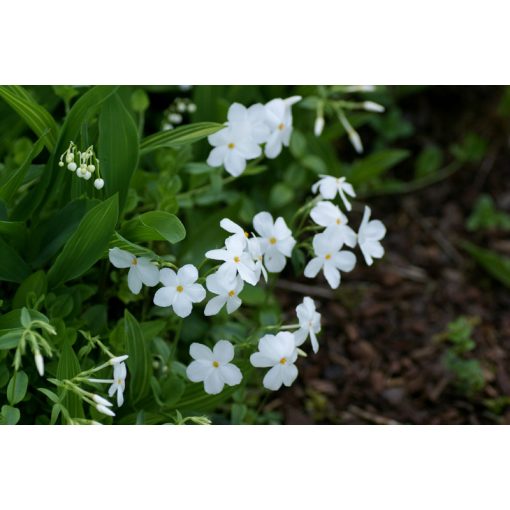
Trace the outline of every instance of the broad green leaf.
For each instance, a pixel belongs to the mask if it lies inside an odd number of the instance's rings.
[[[143,214],[125,223],[122,229],[122,235],[134,242],[146,241],[165,240],[173,244],[185,239],[186,231],[181,221],[174,215],[170,213],[161,211],[151,211]]]
[[[33,131],[40,137],[44,135],[44,142],[46,146],[50,151],[54,150],[57,140],[57,136],[59,129],[57,124],[49,112],[35,101],[23,87],[19,86],[0,86],[0,95],[24,120]]]
[[[1,236],[0,238],[0,280],[7,281],[16,282],[18,283],[24,280],[30,273],[30,268],[20,256],[15,249],[5,242]]]
[[[143,139],[140,144],[140,148],[141,154],[145,154],[159,148],[166,147],[177,147],[181,145],[194,143],[222,129],[225,125],[209,122],[201,122],[184,126],[174,129],[157,133],[149,136]]]
[[[394,149],[386,149],[375,153],[360,160],[353,164],[348,179],[354,186],[366,183],[379,176],[389,169],[405,159],[410,155],[410,152],[406,150]]]
[[[58,363],[56,376],[58,380],[71,379],[80,372],[80,364],[76,355],[72,347],[67,340],[65,341],[61,349],[60,358]],[[63,399],[62,403],[69,411],[71,418],[83,418],[84,416],[82,401],[78,396],[68,392],[66,396]],[[62,395],[62,390],[60,390],[58,394]]]
[[[32,307],[37,298],[46,294],[47,290],[47,281],[45,271],[37,271],[26,278],[18,288],[14,297],[12,306],[15,308],[21,308],[25,306]]]
[[[5,405],[1,407],[0,424],[9,425],[15,425],[19,422],[20,416],[20,411],[16,407]]]
[[[47,130],[33,146],[30,152],[20,167],[12,173],[6,181],[0,188],[0,198],[8,204],[10,203],[16,192],[23,183],[32,162],[40,153],[44,145],[44,141],[47,137],[49,132]]]
[[[130,376],[129,383],[129,391],[130,397],[133,403],[137,402],[145,396],[149,390],[152,371],[151,355],[146,342],[141,328],[138,322],[132,314],[127,310],[125,310],[123,324],[123,330],[126,352],[129,356],[126,362]]]
[[[99,120],[99,155],[101,166],[101,174],[105,181],[104,194],[108,196],[119,193],[119,210],[122,211],[127,195],[132,175],[136,168],[138,160],[138,149],[139,143],[137,129],[131,116],[124,106],[118,94],[114,94],[103,103]]]
[[[97,205],[86,214],[73,234],[66,243],[63,249],[48,274],[49,285],[56,286],[69,280],[80,276],[84,273],[102,257],[109,244],[113,234],[118,215],[118,203],[116,195]]]
[[[489,273],[493,277],[499,281],[505,286],[510,288],[510,258],[502,256],[491,250],[485,249],[468,242],[463,242],[462,245],[465,250],[473,257],[475,261]]]
[[[9,382],[7,389],[7,398],[9,402],[13,406],[22,401],[26,394],[27,389],[28,385],[28,377],[24,371],[20,371],[14,373],[14,374]]]
[[[10,330],[15,329],[20,327],[21,321],[21,309],[16,309],[9,312],[5,314],[0,316],[0,333],[4,333]],[[44,322],[49,323],[48,319],[45,315],[41,313],[36,310],[29,310],[30,315],[32,320],[36,320]]]
[[[9,350],[17,347],[19,343],[23,331],[20,327],[19,329],[15,329],[5,333],[0,336],[0,350]]]

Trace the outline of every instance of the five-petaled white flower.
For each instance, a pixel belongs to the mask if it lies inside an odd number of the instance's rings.
[[[272,215],[267,212],[259,212],[253,219],[253,225],[255,230],[261,237],[260,241],[264,258],[264,265],[269,272],[281,272],[284,268],[286,264],[286,257],[290,257],[296,242],[292,236],[292,232],[287,226],[284,219],[281,216],[274,221]]]
[[[261,245],[259,238],[254,236],[248,239],[248,251],[253,260],[255,264],[255,272],[257,283],[260,279],[260,276],[263,275],[265,281],[267,282],[268,278],[267,270],[264,266],[263,261],[263,253]]]
[[[293,96],[284,100],[280,98],[269,101],[265,106],[267,123],[271,131],[265,146],[265,153],[266,157],[273,159],[277,157],[282,150],[282,145],[289,147],[292,130],[292,105],[300,101],[302,96]]]
[[[208,316],[215,315],[220,311],[222,307],[226,305],[227,313],[232,313],[240,307],[242,302],[238,295],[242,290],[244,285],[242,278],[238,275],[233,280],[227,280],[217,273],[215,273],[206,277],[206,285],[208,290],[217,295],[210,300],[207,304],[204,311],[204,315]]]
[[[384,254],[384,249],[380,241],[386,235],[386,229],[383,223],[379,220],[369,220],[371,214],[371,210],[368,206],[365,206],[363,218],[358,233],[358,243],[368,266],[373,264],[373,258],[382,258]]]
[[[357,238],[356,233],[347,225],[348,221],[347,217],[342,212],[338,206],[328,201],[321,201],[311,210],[310,215],[314,222],[321,226],[326,227],[326,231],[329,235],[341,238],[346,245],[352,248],[356,247]]]
[[[127,371],[125,363],[121,362],[113,365],[113,380],[112,384],[109,389],[108,394],[111,398],[117,392],[117,404],[119,407],[123,405],[124,399],[123,395],[125,388],[125,380],[127,375]]]
[[[295,362],[297,358],[297,352],[294,335],[289,332],[280,332],[276,335],[265,335],[259,341],[258,348],[258,352],[253,353],[250,357],[251,364],[256,367],[271,368],[266,374],[263,380],[263,385],[268,389],[275,391],[279,389],[282,385],[290,386],[298,375],[298,371]]]
[[[257,281],[255,273],[255,265],[249,254],[245,251],[246,239],[238,235],[234,235],[225,240],[225,248],[210,250],[204,255],[209,259],[224,261],[218,270],[221,277],[230,280],[234,279],[238,273],[243,280],[252,285],[256,285]]]
[[[186,373],[189,379],[193,382],[204,382],[204,389],[207,394],[217,394],[221,392],[225,384],[232,386],[238,385],[242,379],[242,374],[238,367],[230,363],[234,357],[234,347],[229,341],[221,340],[215,344],[213,350],[202,344],[198,343],[192,343],[190,347],[190,355],[194,359],[187,368]]]
[[[160,280],[164,287],[158,289],[154,296],[154,304],[161,307],[172,307],[175,314],[182,318],[188,317],[191,313],[193,303],[198,303],[205,299],[206,295],[206,291],[202,285],[195,283],[198,278],[198,269],[189,263],[179,269],[177,273],[169,268],[160,269]]]
[[[300,327],[294,334],[296,346],[299,346],[303,344],[308,336],[310,336],[312,347],[314,353],[318,353],[319,346],[316,334],[320,332],[321,328],[321,315],[316,310],[314,301],[309,297],[304,297],[303,303],[299,304],[296,308],[296,313],[298,317]]]
[[[322,268],[324,275],[330,286],[334,289],[338,288],[340,281],[340,271],[349,272],[354,268],[356,261],[356,257],[352,252],[346,251],[339,251],[343,244],[342,239],[330,236],[326,232],[314,235],[313,242],[313,247],[316,256],[308,262],[304,272],[305,276],[309,278],[314,278]]]
[[[316,194],[318,190],[322,197],[328,200],[334,199],[337,194],[338,193],[347,210],[350,211],[352,207],[346,195],[353,197],[357,196],[351,184],[346,181],[345,177],[341,177],[337,178],[332,176],[324,175],[320,175],[321,179],[312,185],[312,192]]]
[[[159,270],[148,258],[142,257],[137,257],[126,251],[116,248],[109,249],[109,259],[113,266],[117,268],[130,268],[128,274],[128,286],[132,293],[138,294],[142,287],[142,283],[151,287],[156,285],[159,281]]]
[[[228,119],[227,126],[234,128],[244,139],[250,139],[259,144],[266,142],[270,133],[269,127],[266,122],[266,112],[264,106],[260,103],[252,105],[248,108],[239,103],[233,103],[229,109],[227,117]]]
[[[245,246],[249,234],[239,225],[231,220],[227,218],[223,218],[220,222],[221,228],[235,236],[239,236],[243,241]]]

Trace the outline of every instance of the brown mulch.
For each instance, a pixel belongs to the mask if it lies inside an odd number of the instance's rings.
[[[447,147],[455,135],[447,127],[456,124],[457,131],[475,126],[492,141],[483,161],[476,165],[468,164],[446,180],[409,194],[366,199],[372,207],[374,217],[383,220],[389,231],[384,242],[386,256],[369,269],[361,261],[353,272],[343,276],[342,286],[335,293],[321,280],[284,281],[279,288],[279,297],[290,315],[305,291],[317,301],[323,322],[319,353],[300,360],[300,376],[293,386],[280,392],[265,408],[283,413],[285,424],[331,423],[336,424],[455,424],[510,423],[510,405],[495,414],[486,404],[487,400],[510,395],[510,291],[484,273],[460,247],[459,241],[467,240],[510,256],[508,235],[501,232],[474,233],[466,231],[465,224],[481,191],[491,194],[500,208],[510,210],[510,163],[508,157],[508,132],[501,131],[493,119],[497,89],[477,88],[467,89],[431,88],[408,106],[409,117],[420,133]],[[436,337],[460,315],[480,318],[473,335],[477,347],[469,356],[481,362],[486,384],[481,394],[468,396],[459,391],[441,359],[447,346]],[[441,107],[442,101],[450,101],[454,95],[457,102],[446,112]]]

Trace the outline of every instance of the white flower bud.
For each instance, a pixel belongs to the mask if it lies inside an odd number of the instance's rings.
[[[186,110],[186,104],[184,102],[181,102],[177,103],[177,111],[181,113],[184,113]]]
[[[96,394],[94,394],[92,398],[97,404],[103,405],[107,407],[111,407],[112,405],[112,403],[100,396]]]
[[[164,131],[170,130],[174,128],[174,126],[173,125],[168,123],[164,123],[162,127]]]
[[[385,107],[377,103],[370,101],[366,101],[364,102],[363,103],[363,108],[367,111],[376,112],[381,113],[385,111]]]
[[[68,170],[72,171],[72,172],[76,171],[77,167],[76,163],[72,162],[67,165]]]
[[[100,178],[96,178],[94,182],[94,187],[99,190],[103,188],[104,186],[104,180]]]
[[[81,167],[79,168],[78,169],[76,173],[78,177],[83,178],[85,173],[85,172]]]
[[[360,138],[357,132],[351,129],[348,133],[349,138],[351,142],[357,153],[362,153],[363,151],[363,146]]]
[[[106,415],[114,417],[115,415],[115,414],[112,410],[105,406],[104,405],[98,404],[96,407],[97,410],[102,413]]]
[[[109,361],[110,365],[114,365],[122,362],[126,360],[130,356],[126,355],[122,355],[110,359]]]
[[[85,180],[89,180],[91,178],[92,174],[87,170],[86,169],[83,175],[83,177]]]
[[[194,103],[189,103],[187,107],[188,112],[191,113],[197,112],[196,111],[197,107],[196,106]]]
[[[44,359],[40,352],[36,351],[34,358],[37,370],[40,376],[44,376]]]
[[[314,126],[314,133],[316,137],[319,137],[321,134],[323,130],[325,123],[324,117],[321,116],[316,118]]]
[[[182,115],[181,115],[178,113],[172,113],[168,115],[168,120],[172,123],[176,124],[180,124],[182,121]]]
[[[92,173],[95,171],[95,166],[91,164],[87,166],[87,170]]]
[[[74,154],[72,153],[67,153],[66,156],[66,163],[72,163],[74,160]]]
[[[59,167],[63,167],[64,166],[64,162],[62,161],[61,161],[58,163]]]

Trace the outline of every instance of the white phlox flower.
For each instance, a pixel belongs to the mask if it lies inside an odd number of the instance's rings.
[[[319,346],[316,334],[320,332],[321,328],[321,315],[316,310],[314,301],[309,297],[304,297],[303,302],[296,307],[296,313],[298,317],[300,327],[294,334],[296,346],[301,346],[310,335],[312,347],[314,353],[318,353]]]
[[[289,332],[280,332],[276,335],[269,334],[262,337],[259,341],[258,348],[258,352],[253,353],[250,357],[251,364],[255,367],[270,368],[264,377],[263,382],[264,387],[270,390],[277,391],[282,385],[291,386],[299,373],[295,364],[298,355],[294,335]]]
[[[227,126],[234,128],[244,139],[250,139],[257,144],[261,144],[266,142],[270,133],[270,129],[266,122],[266,112],[263,104],[255,104],[247,108],[243,105],[238,103],[233,103],[229,109],[227,118],[228,118]]]
[[[186,373],[188,378],[193,382],[203,382],[205,392],[209,394],[219,394],[223,389],[225,384],[232,386],[238,385],[242,379],[242,374],[238,367],[231,363],[234,357],[234,347],[228,340],[221,340],[217,342],[212,350],[208,347],[199,343],[192,343],[190,347],[190,355],[194,359],[187,368]]]
[[[209,275],[206,279],[206,286],[209,291],[217,295],[210,300],[207,304],[204,311],[204,315],[208,316],[215,315],[220,311],[222,307],[226,305],[227,313],[232,313],[240,307],[242,303],[241,299],[238,296],[242,290],[244,285],[242,278],[238,275],[232,280],[227,280],[217,273]]]
[[[328,201],[321,201],[311,210],[310,215],[315,223],[326,228],[328,235],[340,238],[348,247],[355,248],[357,241],[357,236],[353,229],[347,225],[348,219],[342,212],[338,206]]]
[[[260,239],[254,236],[248,239],[248,251],[253,260],[255,264],[255,272],[257,283],[260,279],[261,274],[267,283],[268,277],[267,271],[263,263],[263,253],[260,241]]]
[[[267,212],[261,212],[253,217],[253,224],[255,231],[259,234],[262,251],[264,255],[264,264],[267,270],[274,273],[281,272],[284,268],[286,264],[286,257],[290,257],[296,242],[292,235],[291,231],[287,226],[284,219],[281,216],[274,221],[272,215]]]
[[[150,287],[157,285],[159,281],[159,270],[147,257],[137,257],[126,251],[116,248],[109,249],[109,259],[113,266],[117,268],[129,268],[128,277],[128,286],[131,292],[135,294],[139,293],[143,284]]]
[[[330,200],[334,199],[338,193],[347,211],[350,211],[352,207],[346,196],[355,197],[356,195],[351,184],[346,181],[345,177],[336,177],[325,175],[320,175],[321,179],[319,181],[312,185],[312,192],[316,194],[318,190],[324,199]]]
[[[375,259],[382,258],[384,254],[384,248],[380,242],[384,237],[386,233],[386,229],[383,223],[379,220],[369,220],[371,214],[371,210],[367,205],[365,207],[363,218],[358,233],[358,243],[367,265],[372,265],[374,257]]]
[[[218,270],[221,277],[230,280],[234,279],[237,273],[243,280],[252,285],[256,285],[257,281],[255,271],[255,265],[249,253],[245,251],[246,243],[246,238],[237,235],[233,235],[225,240],[225,248],[210,250],[205,254],[206,257],[214,260],[224,261]]]
[[[191,314],[193,303],[198,303],[204,300],[206,296],[206,292],[204,288],[201,284],[195,283],[198,278],[198,271],[196,267],[188,263],[182,267],[176,272],[168,268],[161,269],[160,274],[160,281],[164,286],[156,291],[154,298],[154,304],[161,307],[172,307],[175,314],[183,319]]]
[[[325,277],[330,286],[335,290],[340,284],[340,271],[349,272],[354,268],[356,261],[355,255],[349,251],[339,251],[344,243],[341,239],[328,235],[324,232],[314,236],[313,241],[313,246],[315,257],[310,260],[305,268],[304,275],[309,278],[314,278],[322,268]]]
[[[111,398],[117,392],[117,404],[119,407],[123,405],[124,401],[125,380],[127,375],[127,370],[126,365],[124,362],[113,364],[113,379],[112,384],[109,389],[108,394]]]
[[[293,96],[284,100],[280,98],[269,101],[265,106],[267,123],[270,129],[270,133],[265,148],[265,154],[267,158],[274,159],[282,152],[282,146],[289,146],[292,132],[292,105],[300,101],[302,96]]]

